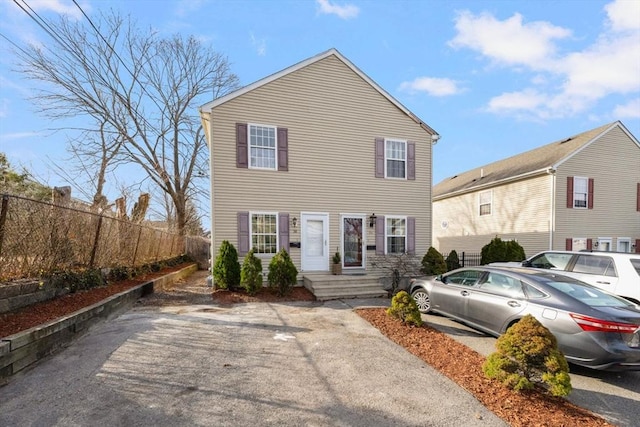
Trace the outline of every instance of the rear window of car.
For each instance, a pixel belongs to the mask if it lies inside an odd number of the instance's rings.
[[[573,282],[565,281],[549,281],[548,285],[584,303],[590,306],[596,307],[600,306],[615,307],[633,306],[633,304],[626,300],[603,291],[597,288]]]
[[[612,257],[593,255],[579,255],[572,270],[573,272],[598,275],[613,277],[617,277]]]

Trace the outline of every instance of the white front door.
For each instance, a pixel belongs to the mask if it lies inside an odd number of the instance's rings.
[[[301,265],[302,271],[329,271],[328,231],[328,214],[307,214],[301,213]]]

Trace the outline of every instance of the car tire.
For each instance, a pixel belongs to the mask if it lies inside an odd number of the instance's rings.
[[[429,296],[426,290],[422,288],[418,288],[412,292],[412,296],[416,303],[421,314],[422,313],[429,313],[431,310],[431,304]]]

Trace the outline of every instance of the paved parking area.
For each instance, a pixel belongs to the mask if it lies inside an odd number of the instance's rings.
[[[340,300],[325,303],[251,304],[223,308],[210,305],[142,306],[96,327],[68,348],[14,379],[0,390],[0,426],[74,426],[97,425],[126,426],[417,426],[505,426],[503,422],[465,391],[386,338],[353,312],[350,306]]]

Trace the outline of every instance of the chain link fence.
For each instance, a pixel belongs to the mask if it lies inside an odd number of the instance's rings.
[[[185,237],[175,234],[107,216],[53,204],[10,195],[3,195],[0,210],[0,282],[29,277],[42,277],[61,271],[117,267],[135,267],[185,254]]]

